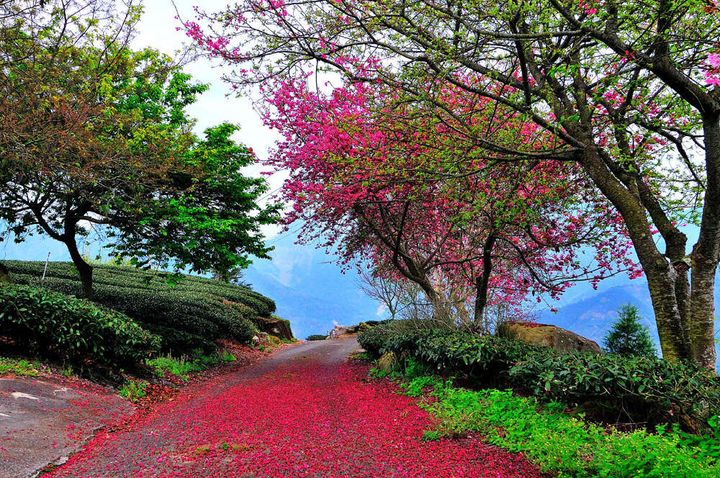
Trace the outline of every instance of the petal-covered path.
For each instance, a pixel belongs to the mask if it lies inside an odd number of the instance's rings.
[[[59,477],[137,477],[152,476],[175,477],[335,477],[529,477],[540,476],[539,472],[522,458],[485,444],[474,438],[428,442],[421,440],[422,432],[432,425],[430,419],[411,398],[396,394],[394,386],[386,381],[367,381],[367,367],[346,362],[348,354],[358,346],[354,339],[310,343],[286,349],[257,365],[192,386],[174,400],[163,404],[122,431],[101,434],[53,475]]]

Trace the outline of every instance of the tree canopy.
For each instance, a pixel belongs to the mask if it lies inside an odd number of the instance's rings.
[[[690,358],[709,367],[715,367],[713,285],[720,253],[720,92],[718,88],[720,25],[716,0],[692,0],[594,3],[548,0],[514,3],[451,1],[390,2],[385,0],[340,0],[287,2],[245,0],[216,15],[208,14],[202,24],[187,22],[186,29],[199,45],[236,66],[235,83],[254,86],[273,78],[291,77],[322,70],[338,72],[345,82],[381,83],[397,90],[399,104],[413,103],[434,113],[439,122],[454,118],[474,144],[497,162],[570,161],[579,165],[585,178],[618,210],[648,280],[664,356],[669,359]],[[552,138],[541,151],[526,151],[519,145],[499,149],[471,121],[453,116],[444,92],[449,84],[469,103],[487,101],[515,112],[524,121],[535,124]],[[696,222],[701,232],[691,251],[681,223]],[[460,156],[457,163],[471,169],[473,165]],[[505,121],[501,114],[493,119],[499,124]]]
[[[268,249],[263,243],[260,226],[276,222],[276,206],[261,207],[257,202],[267,188],[263,180],[243,177],[241,169],[256,160],[252,151],[230,139],[237,126],[224,124],[208,129],[202,139],[192,133],[193,121],[184,110],[208,87],[194,82],[171,58],[151,49],[136,51],[127,46],[141,12],[132,2],[117,12],[114,1],[51,2],[43,9],[31,7],[3,20],[2,68],[0,74],[0,158],[3,172],[0,193],[0,216],[19,242],[28,234],[40,232],[65,243],[83,281],[85,295],[92,295],[92,269],[78,250],[77,238],[100,226],[109,237],[113,254],[129,258],[139,266],[156,265],[180,269],[188,267],[196,271],[225,270],[249,264],[248,254],[265,257]]]

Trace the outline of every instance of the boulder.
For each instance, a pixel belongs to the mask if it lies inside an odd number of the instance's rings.
[[[541,324],[530,322],[526,323],[522,322],[507,322],[498,327],[497,335],[514,339],[529,344],[549,347],[562,352],[571,352],[578,351],[585,352],[602,353],[600,346],[593,340],[586,338],[568,330],[552,325]]]
[[[260,331],[278,337],[282,339],[291,340],[294,338],[289,321],[274,317],[258,317],[253,321]]]

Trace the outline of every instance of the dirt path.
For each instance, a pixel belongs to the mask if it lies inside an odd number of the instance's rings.
[[[58,477],[129,477],[152,476],[175,477],[333,477],[342,476],[365,477],[479,477],[534,477],[540,474],[519,456],[510,454],[472,439],[425,442],[421,440],[423,430],[430,426],[430,419],[410,398],[396,394],[391,383],[367,381],[367,367],[346,362],[347,356],[358,346],[354,339],[314,342],[283,350],[257,365],[192,386],[173,401],[163,404],[122,432],[102,433],[82,452],[53,474]]]

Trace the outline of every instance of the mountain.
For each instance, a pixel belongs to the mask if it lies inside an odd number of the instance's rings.
[[[605,336],[616,319],[618,309],[625,304],[631,304],[637,307],[642,318],[641,322],[649,328],[651,335],[659,350],[659,343],[650,296],[646,283],[640,280],[632,281],[627,280],[624,284],[602,289],[572,302],[564,304],[554,313],[548,310],[544,310],[537,313],[537,321],[562,327],[596,341],[601,345]],[[720,298],[720,283],[715,288],[716,303]],[[720,331],[720,321],[716,321],[716,329]],[[720,367],[720,349],[718,349],[718,364]]]
[[[312,334],[325,334],[337,324],[349,325],[377,318],[380,310],[379,304],[365,295],[358,286],[359,277],[353,268],[343,273],[335,262],[333,256],[312,245],[299,245],[294,243],[295,239],[292,235],[283,235],[271,240],[275,248],[271,253],[272,261],[264,260],[256,260],[244,274],[243,280],[251,285],[253,289],[274,299],[278,308],[277,314],[291,321],[295,337],[304,338]]]

